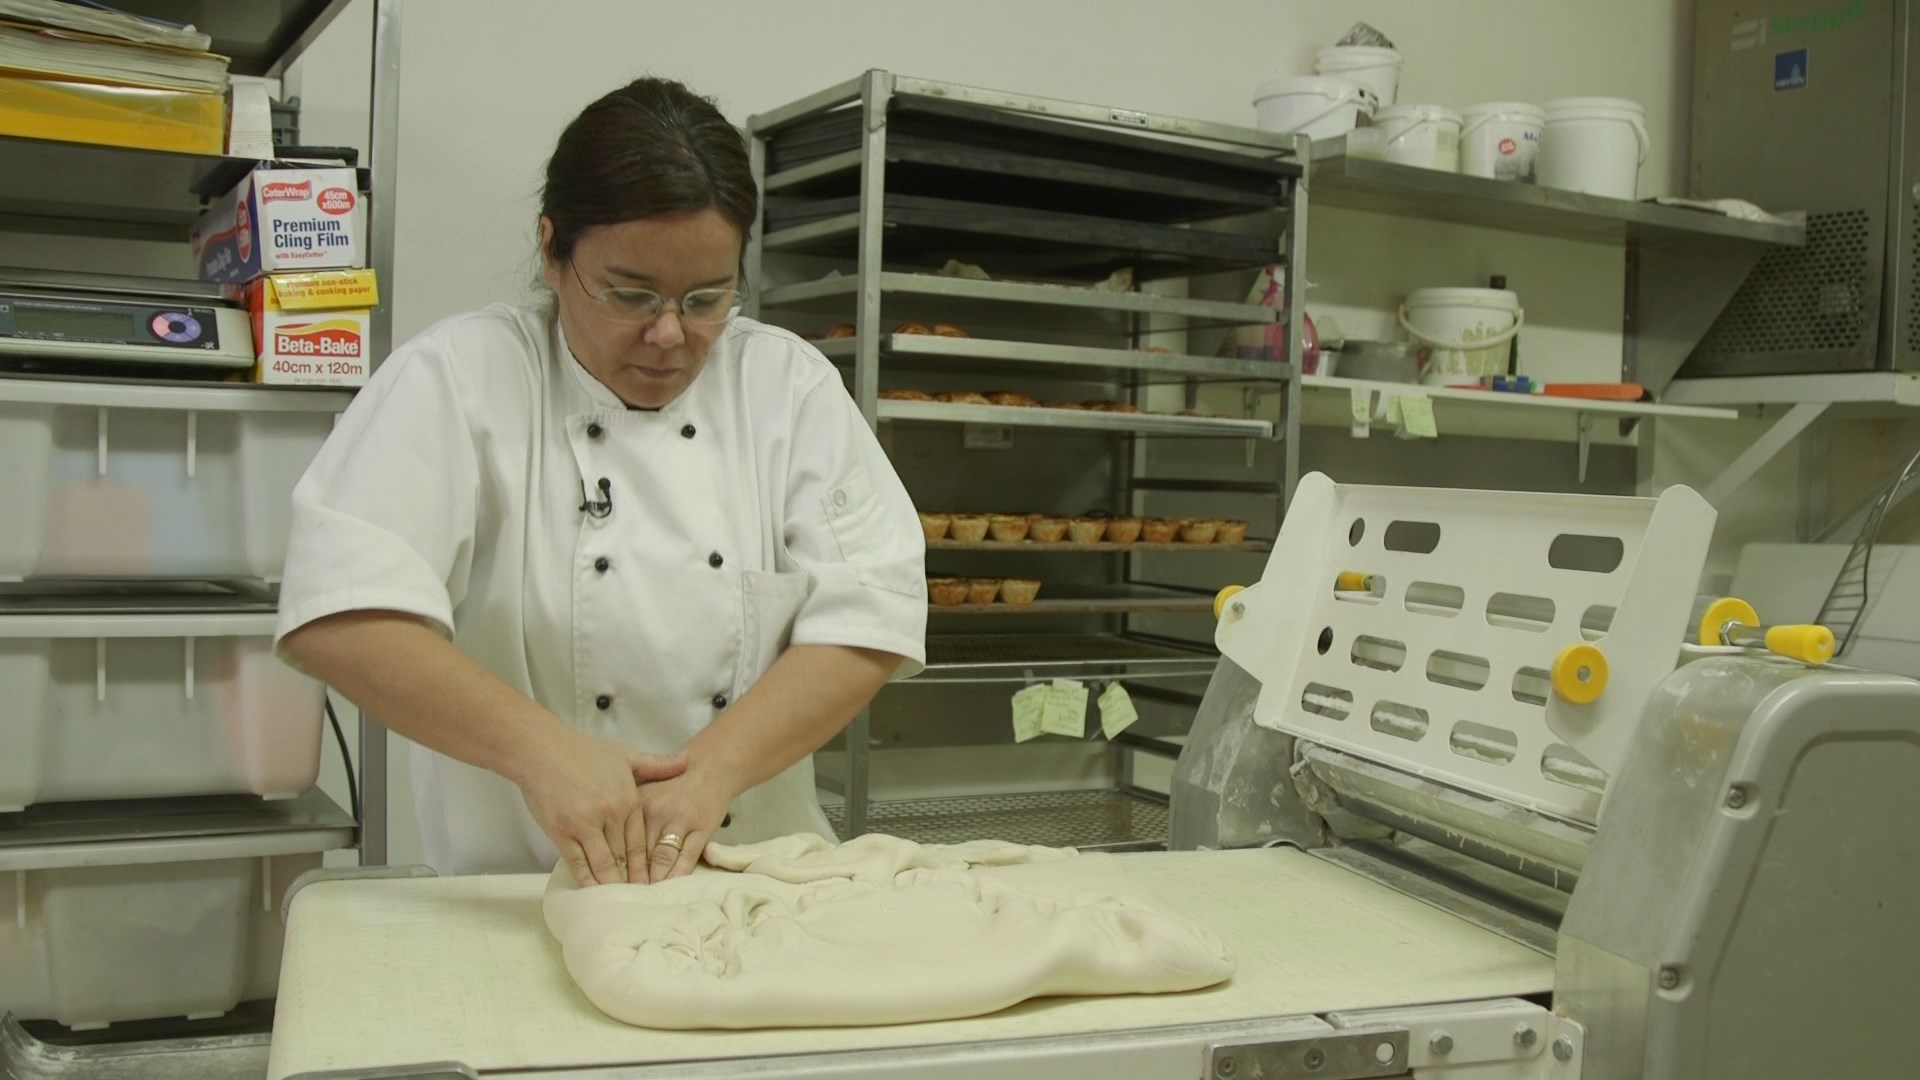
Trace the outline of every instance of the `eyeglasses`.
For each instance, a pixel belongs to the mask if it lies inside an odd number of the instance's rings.
[[[637,324],[648,324],[656,319],[671,305],[683,321],[700,325],[722,325],[740,313],[742,292],[735,288],[710,288],[689,291],[676,300],[669,300],[650,290],[638,288],[608,287],[598,292],[588,286],[574,262],[569,258],[569,264],[583,292],[600,304],[611,319]]]

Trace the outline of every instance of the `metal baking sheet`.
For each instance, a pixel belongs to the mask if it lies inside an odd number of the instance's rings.
[[[951,259],[980,263],[996,273],[1096,280],[1121,267],[1133,267],[1137,280],[1256,267],[1277,261],[1279,248],[1275,238],[1134,222],[1097,216],[889,193],[882,208],[887,259],[892,262],[939,267]],[[855,253],[859,197],[816,199],[770,196],[766,201],[765,250],[851,258]]]
[[[1191,184],[1188,195],[1205,200],[1275,199],[1283,182],[1299,177],[1299,165],[1275,158],[1133,132],[1096,128],[1016,111],[919,95],[899,94],[890,103],[887,137],[924,145],[989,149],[1005,162],[1021,161],[1040,168],[1064,164],[1099,169],[1095,183],[1116,183],[1124,190],[1130,176],[1145,177],[1152,185]],[[780,128],[768,141],[768,170],[776,174],[859,147],[861,110],[847,107]]]
[[[1090,1036],[1142,1028],[1543,993],[1552,985],[1552,959],[1301,851],[1262,849],[1218,852],[1159,852],[1087,857],[1074,863],[1094,881],[1114,873],[1215,930],[1234,953],[1239,973],[1222,986],[1184,994],[1038,1000],[985,1017],[885,1027],[708,1032],[646,1030],[608,1020],[579,995],[540,916],[546,875],[483,876],[426,880],[321,882],[304,889],[292,906],[283,962],[269,1078],[282,1080],[307,1071],[458,1060],[480,1072],[538,1068],[554,1069],[960,1043],[1043,1036]]]

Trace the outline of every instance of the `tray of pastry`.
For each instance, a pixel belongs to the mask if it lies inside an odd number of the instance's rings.
[[[1283,197],[1285,183],[1300,176],[1299,165],[1263,156],[1170,140],[1149,134],[1103,129],[965,102],[903,94],[891,98],[886,135],[888,192],[944,195],[978,189],[982,174],[991,176],[998,199],[1041,208],[1081,208],[1116,217],[1173,222],[1273,206]],[[779,174],[859,149],[862,135],[860,109],[842,109],[799,121],[773,132],[766,141],[770,186],[811,194],[850,193],[858,185],[858,168],[820,170],[803,182],[781,185]]]
[[[1183,518],[1144,518],[1128,515],[1083,515],[1070,517],[1040,513],[957,513],[920,511],[919,516],[928,550],[1000,552],[1004,553],[1143,552],[1267,552],[1272,543],[1247,539],[1249,523],[1243,520]]]
[[[1147,586],[1118,586],[1099,591],[1087,590],[1075,595],[1046,594],[1041,580],[1014,578],[928,576],[930,611],[940,614],[982,615],[1104,615],[1134,613],[1212,613],[1212,596]]]
[[[1146,412],[1134,404],[1119,401],[1045,402],[1011,391],[955,391],[936,394],[914,390],[883,390],[877,413],[882,421],[985,424],[1002,426],[1166,436],[1271,438],[1274,424],[1264,420],[1222,417],[1193,413],[1170,414]]]
[[[886,227],[885,252],[888,262],[939,268],[951,260],[994,264],[1002,273],[1025,276],[1098,279],[1126,266],[1141,280],[1250,268],[1280,261],[1275,238],[1126,221],[1084,214],[921,196],[888,194],[879,211]],[[858,195],[822,199],[770,196],[766,199],[764,251],[855,258],[861,209]]]

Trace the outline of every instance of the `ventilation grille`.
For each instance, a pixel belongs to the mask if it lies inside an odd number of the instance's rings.
[[[1906,332],[1907,351],[1913,354],[1920,354],[1920,211],[1912,215],[1913,221],[1906,246],[1908,292],[1905,308],[1907,313]]]
[[[1700,346],[1701,354],[1723,356],[1812,351],[1847,351],[1860,347],[1868,331],[1865,316],[1867,289],[1870,215],[1864,210],[1809,215],[1806,246],[1799,248],[1774,248],[1765,254]],[[1910,324],[1909,334],[1920,338],[1920,322]]]

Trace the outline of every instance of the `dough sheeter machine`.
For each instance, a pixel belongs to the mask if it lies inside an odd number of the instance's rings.
[[[573,988],[541,919],[542,876],[443,878],[323,873],[290,893],[271,1078],[977,1077],[1030,1078],[1697,1077],[1891,1076],[1920,1074],[1920,1054],[1900,1041],[1920,1010],[1920,682],[1817,665],[1832,644],[1817,628],[1765,627],[1738,603],[1694,610],[1715,512],[1687,488],[1651,499],[1342,486],[1312,475],[1301,483],[1260,584],[1221,597],[1217,641],[1223,654],[1174,775],[1171,851],[1098,856],[1221,936],[1239,963],[1231,982],[1191,994],[1032,1001],[987,1017],[886,1027],[721,1032],[647,1031],[606,1019]]]

